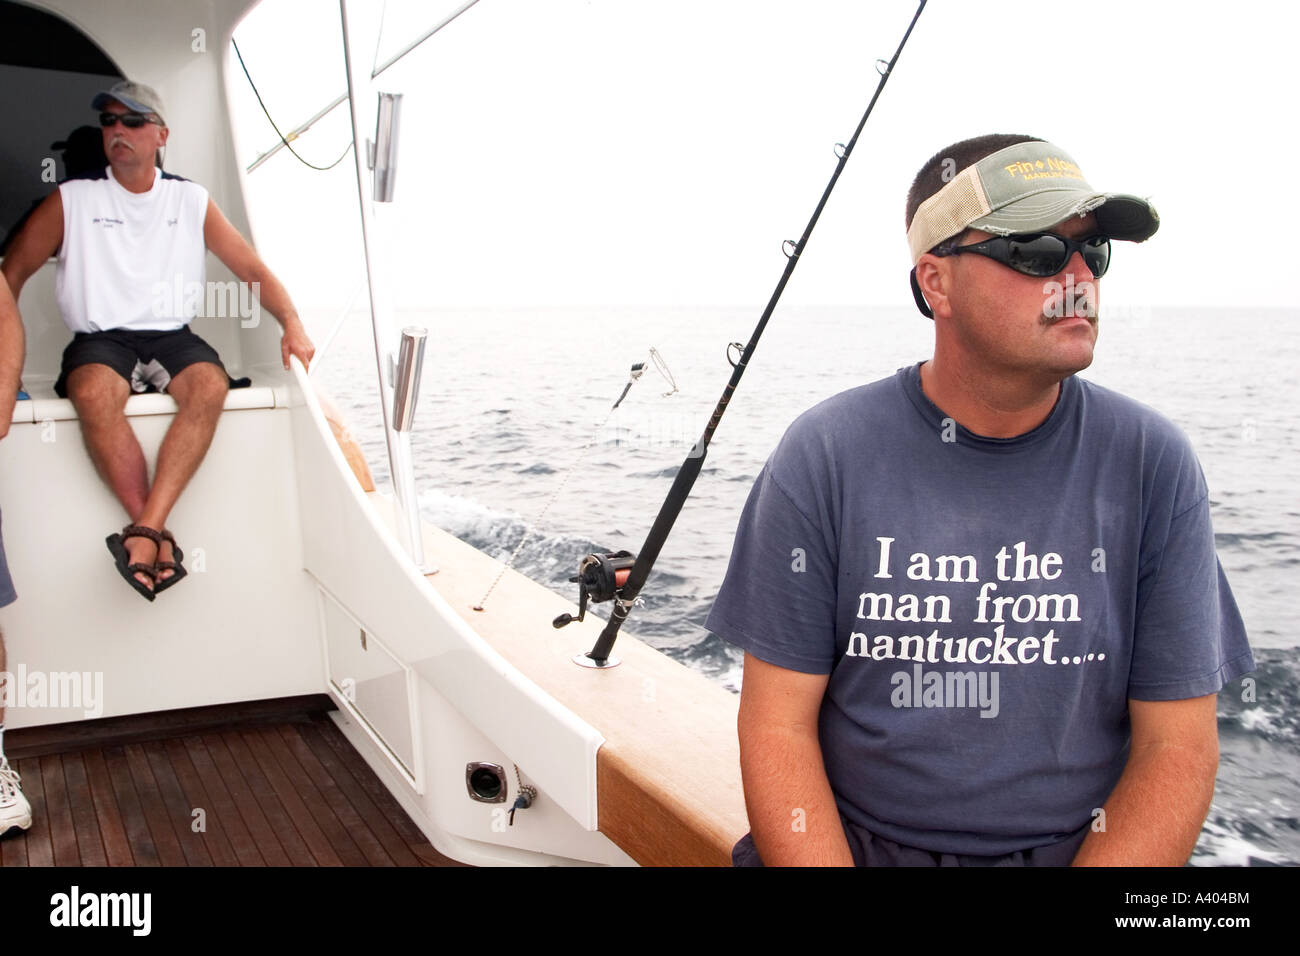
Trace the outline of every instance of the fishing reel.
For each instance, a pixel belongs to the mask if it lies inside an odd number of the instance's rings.
[[[579,614],[575,617],[567,612],[558,616],[553,620],[553,627],[559,629],[574,621],[583,622],[588,603],[600,603],[616,598],[620,589],[627,581],[636,558],[630,551],[621,550],[616,552],[590,553],[580,561],[577,575],[569,578],[569,582],[579,584]]]

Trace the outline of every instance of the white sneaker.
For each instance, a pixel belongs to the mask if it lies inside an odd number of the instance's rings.
[[[0,757],[0,835],[7,833],[10,828],[15,827],[25,830],[31,826],[32,817],[30,804],[21,791],[19,775],[10,768],[6,758]]]

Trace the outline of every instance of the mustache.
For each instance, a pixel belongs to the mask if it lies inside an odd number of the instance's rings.
[[[1040,317],[1040,321],[1044,326],[1049,327],[1067,319],[1078,318],[1087,318],[1093,326],[1098,325],[1098,316],[1096,312],[1088,311],[1081,309],[1076,312],[1071,312],[1061,315],[1053,315],[1045,314]]]
[[[133,150],[133,146],[129,142],[124,136],[117,134],[112,139],[109,144],[110,149],[120,144],[124,145],[129,149]]]
[[[1083,317],[1089,319],[1094,326],[1098,323],[1098,306],[1096,285],[1092,282],[1086,281],[1077,284],[1070,282],[1063,286],[1055,282],[1049,283],[1043,288],[1046,294],[1040,319],[1044,325],[1049,326],[1068,318]]]

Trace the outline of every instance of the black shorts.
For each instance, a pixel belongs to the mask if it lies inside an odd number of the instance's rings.
[[[79,367],[90,364],[102,364],[111,367],[129,383],[135,392],[166,391],[170,379],[192,364],[210,362],[225,370],[218,353],[205,341],[186,327],[172,331],[136,331],[119,329],[90,333],[78,332],[63,353],[61,373],[54,387],[58,397],[67,398],[66,383],[69,373]]]

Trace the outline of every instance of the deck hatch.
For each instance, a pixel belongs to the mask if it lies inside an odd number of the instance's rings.
[[[410,690],[412,675],[409,669],[329,595],[320,591],[329,681],[341,703],[356,714],[375,738],[382,744],[414,786],[416,779],[413,721]]]

